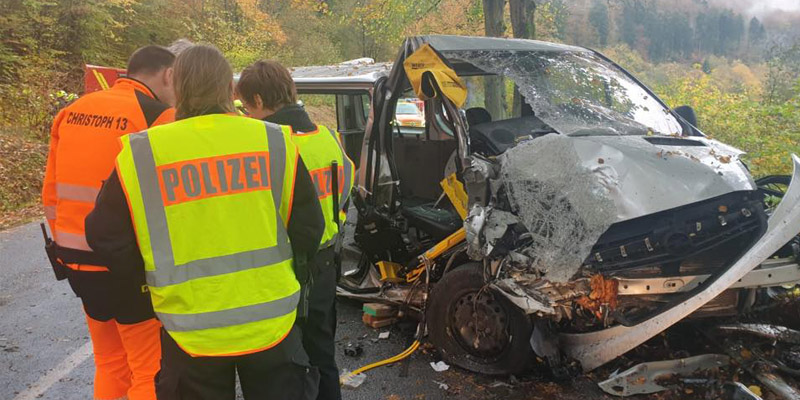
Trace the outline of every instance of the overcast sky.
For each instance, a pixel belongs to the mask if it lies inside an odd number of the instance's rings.
[[[747,12],[758,15],[775,11],[800,11],[800,0],[750,0],[751,6]]]

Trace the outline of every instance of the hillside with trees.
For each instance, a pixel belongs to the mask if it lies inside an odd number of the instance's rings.
[[[0,214],[37,202],[50,120],[71,94],[81,94],[84,63],[123,67],[130,52],[145,44],[168,44],[179,38],[218,45],[237,70],[260,58],[275,58],[289,66],[328,64],[361,57],[390,61],[404,36],[422,34],[483,35],[530,38],[574,44],[597,49],[641,79],[672,106],[690,105],[698,111],[700,128],[707,134],[750,152],[746,159],[755,175],[789,173],[788,151],[800,152],[800,14],[787,12],[758,13],[751,11],[754,1],[691,0],[219,0],[3,0],[0,7]]]

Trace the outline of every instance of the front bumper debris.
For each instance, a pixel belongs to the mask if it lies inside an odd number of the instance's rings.
[[[681,320],[731,287],[762,263],[794,237],[800,229],[800,158],[792,154],[794,169],[791,183],[782,201],[770,217],[768,230],[748,251],[723,273],[715,277],[710,277],[702,282],[705,288],[678,305],[670,308],[638,324],[631,326],[615,326],[611,328],[590,333],[562,334],[560,340],[563,351],[570,357],[580,362],[583,369],[588,372],[608,362],[634,348]]]
[[[600,388],[611,395],[626,397],[631,395],[656,393],[668,389],[657,382],[661,379],[676,376],[690,376],[700,371],[728,366],[731,360],[727,355],[711,354],[706,354],[682,359],[648,362],[639,364],[625,371],[613,374],[606,380],[599,383]]]

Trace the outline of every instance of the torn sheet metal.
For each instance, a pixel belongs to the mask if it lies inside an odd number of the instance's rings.
[[[481,234],[486,222],[487,213],[492,209],[476,204],[475,203],[470,210],[464,224],[466,236],[467,248],[467,255],[474,260],[479,260],[483,258],[485,254],[482,247]]]
[[[497,280],[493,282],[491,286],[496,289],[513,303],[527,314],[541,314],[554,315],[556,311],[550,303],[546,300],[546,296],[542,295],[535,297],[528,291],[524,289],[511,278]]]
[[[690,376],[700,371],[728,366],[730,360],[729,356],[717,354],[707,354],[681,359],[641,363],[621,373],[614,372],[607,380],[599,383],[601,389],[610,394],[624,397],[639,394],[646,394],[659,392],[668,389],[658,383],[658,379],[665,379],[675,375],[682,376]]]
[[[800,399],[800,391],[799,391],[773,372],[779,369],[771,361],[759,356],[754,357],[754,354],[741,343],[729,341],[724,341],[723,346],[727,354],[747,371],[751,374],[768,390],[774,393],[784,400],[795,400]]]
[[[723,333],[743,333],[775,341],[792,344],[800,344],[800,331],[799,331],[782,326],[766,324],[758,324],[743,323],[737,324],[719,325],[714,329]]]
[[[758,395],[752,391],[746,386],[739,382],[732,382],[730,383],[726,383],[727,392],[729,395],[730,400],[762,400],[762,398]]]
[[[777,251],[800,231],[800,157],[792,155],[794,170],[792,180],[784,198],[769,220],[769,227],[764,235],[738,260],[715,280],[706,283],[705,289],[684,301],[679,307],[673,307],[643,322],[633,326],[617,326],[596,332],[577,334],[561,334],[561,342],[566,354],[580,362],[584,370],[589,371],[636,347],[684,318],[723,292]]]
[[[573,139],[565,136],[550,134],[535,140],[523,142],[506,152],[501,159],[501,179],[506,185],[510,202],[520,220],[531,235],[532,243],[524,252],[532,261],[531,268],[543,273],[543,278],[555,282],[567,282],[578,270],[599,238],[617,218],[614,203],[595,175],[581,161]]]

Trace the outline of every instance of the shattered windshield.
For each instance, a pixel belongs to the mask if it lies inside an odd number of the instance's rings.
[[[605,135],[645,135],[650,134],[679,135],[682,131],[681,125],[659,101],[617,67],[590,52],[566,51],[535,51],[483,50],[479,51],[444,51],[445,56],[459,69],[458,65],[470,64],[484,71],[510,79],[537,117],[561,133],[574,136]],[[500,96],[507,97],[505,85],[500,82],[497,86]],[[510,110],[509,115],[516,114]]]

